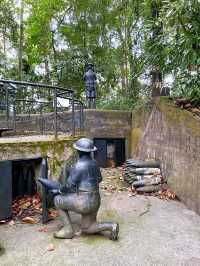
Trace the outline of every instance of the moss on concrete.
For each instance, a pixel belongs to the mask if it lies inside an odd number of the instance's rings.
[[[2,159],[22,159],[38,157],[48,157],[48,165],[51,178],[56,179],[59,177],[61,168],[65,162],[73,156],[74,152],[72,148],[73,143],[77,138],[68,137],[64,137],[61,139],[56,139],[58,140],[53,139],[40,141],[23,141],[23,139],[19,142],[20,141],[14,142],[0,143],[1,152],[2,156]]]
[[[185,129],[190,132],[194,136],[200,136],[200,121],[199,117],[196,116],[190,112],[186,110],[184,110],[176,106],[170,98],[166,97],[159,97],[155,102],[156,106],[162,113],[165,117],[167,121],[175,126],[180,126],[180,128]]]
[[[115,221],[119,223],[121,228],[121,225],[125,223],[124,219],[117,213],[117,211],[112,210],[108,209],[110,210],[104,210],[99,216],[98,221],[100,222],[104,222]],[[96,246],[94,245],[104,244],[106,240],[107,241],[108,241],[106,237],[102,235],[90,235],[86,236],[86,235],[82,237],[83,240],[85,244]],[[107,202],[106,205],[108,204]]]
[[[143,132],[149,117],[152,109],[152,105],[149,103],[133,111],[132,116],[132,121],[131,140],[131,151],[135,156],[139,143],[140,139],[142,138]]]
[[[138,145],[143,133],[143,132],[140,128],[136,128],[132,130],[131,141],[132,139],[131,145],[133,154],[134,153],[135,154],[137,150]]]
[[[102,235],[83,235],[81,238],[81,239],[85,244],[94,246],[99,245],[105,244],[105,241],[109,241]]]
[[[200,119],[196,116],[190,112],[182,109],[176,106],[172,100],[168,97],[159,97],[153,102],[147,105],[143,106],[136,110],[132,114],[132,122],[131,143],[131,147],[132,155],[136,153],[139,142],[142,137],[144,130],[150,116],[153,105],[162,113],[166,120],[166,122],[175,127],[179,128],[179,130],[183,130],[188,131],[188,133],[195,137],[200,137]]]

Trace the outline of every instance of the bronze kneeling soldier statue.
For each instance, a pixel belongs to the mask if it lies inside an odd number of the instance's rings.
[[[81,226],[82,233],[89,234],[95,234],[105,232],[110,232],[109,236],[111,240],[117,240],[118,237],[119,227],[118,223],[114,222],[97,222],[96,220],[101,201],[99,190],[99,184],[102,180],[102,176],[99,168],[97,165],[96,161],[91,158],[91,152],[98,150],[94,145],[92,140],[85,138],[81,138],[72,146],[78,151],[79,157],[77,163],[73,167],[70,172],[69,176],[65,185],[61,186],[60,189],[53,190],[53,193],[55,193],[54,200],[55,207],[59,210],[59,214],[63,221],[63,225],[62,229],[54,234],[54,238],[62,238],[66,239],[73,238],[74,234],[72,226],[70,217],[68,212],[71,211],[78,213],[82,215],[82,219]]]

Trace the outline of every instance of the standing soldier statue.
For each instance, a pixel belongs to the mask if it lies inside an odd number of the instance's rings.
[[[89,63],[87,65],[86,63],[84,78],[85,85],[86,99],[86,104],[89,109],[95,109],[96,107],[96,90],[95,86],[96,80],[96,75],[94,71],[94,67],[93,64]]]
[[[94,145],[92,140],[86,138],[82,138],[74,143],[73,147],[78,151],[79,159],[71,169],[69,175],[65,184],[55,184],[55,182],[47,179],[39,178],[39,181],[49,190],[54,194],[54,203],[59,212],[60,217],[63,221],[63,225],[62,229],[54,234],[54,238],[62,238],[67,239],[75,237],[69,213],[71,211],[81,214],[82,218],[81,225],[81,232],[87,234],[96,234],[104,232],[109,232],[109,238],[116,241],[118,237],[119,227],[118,223],[114,222],[97,222],[97,215],[101,201],[99,189],[99,184],[102,180],[101,172],[95,160],[91,159],[91,153],[97,150],[97,149]]]

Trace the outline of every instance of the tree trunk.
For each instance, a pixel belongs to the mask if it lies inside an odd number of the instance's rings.
[[[45,82],[48,84],[50,84],[50,74],[49,63],[47,58],[45,58],[45,63],[44,61],[45,65]],[[48,95],[47,96],[49,101],[51,98],[51,90],[52,89],[48,88]]]
[[[22,80],[22,71],[23,65],[22,61],[23,51],[24,32],[23,22],[24,10],[24,2],[25,1],[21,0],[20,5],[20,17],[19,34],[19,38],[18,55],[18,79],[21,80]]]
[[[161,95],[162,78],[162,74],[158,65],[154,65],[153,67],[152,65],[151,78],[151,87],[152,91],[151,95],[152,97],[156,97]],[[158,2],[155,0],[153,0],[151,6],[152,19],[156,21],[158,19],[159,15],[160,7],[159,9]],[[160,33],[162,29],[162,25],[157,25],[152,27],[152,38],[153,42],[157,42],[157,38]]]
[[[162,78],[162,74],[159,69],[159,66],[157,69],[155,66],[151,72],[151,83],[152,93],[152,97],[156,97],[161,95]]]

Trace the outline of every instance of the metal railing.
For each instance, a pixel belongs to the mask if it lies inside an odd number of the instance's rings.
[[[29,132],[34,131],[38,132],[38,126],[40,134],[49,133],[53,132],[57,139],[58,133],[66,133],[75,136],[76,133],[83,134],[84,126],[84,107],[83,103],[75,98],[75,94],[73,90],[57,86],[45,84],[10,80],[0,79],[0,127],[11,129],[13,130],[14,134],[24,131]]]

